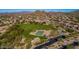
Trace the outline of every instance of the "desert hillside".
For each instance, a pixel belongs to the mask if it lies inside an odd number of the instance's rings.
[[[61,39],[56,42],[48,46],[45,47],[53,49],[54,48],[58,49],[56,48],[60,48],[64,45],[66,45],[66,48],[79,48],[79,14],[78,10],[77,12],[71,12],[67,13],[61,12],[50,12],[40,11],[36,11],[34,12],[16,13],[10,14],[12,13],[8,14],[0,14],[0,48],[11,48],[9,49],[14,48],[19,48],[17,49],[21,48],[24,49],[28,48],[26,49],[34,48],[36,46],[48,41],[51,37],[53,38],[59,35],[63,34],[67,37],[65,39],[59,38]],[[76,42],[77,43],[77,47],[76,44],[74,47],[73,42]]]

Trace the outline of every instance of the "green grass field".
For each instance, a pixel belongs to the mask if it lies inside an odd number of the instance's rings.
[[[39,36],[30,35],[29,33],[36,30],[51,30],[55,28],[51,25],[47,25],[37,24],[20,24],[18,25],[17,25],[19,29],[23,30],[22,34],[28,39],[30,40],[34,38],[35,37],[40,37],[43,42],[43,39],[47,39],[45,37]]]

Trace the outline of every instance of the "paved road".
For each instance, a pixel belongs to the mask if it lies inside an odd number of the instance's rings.
[[[48,46],[58,41],[60,37],[61,38],[65,38],[65,36],[63,35],[59,35],[61,36],[56,36],[58,37],[48,39],[48,41],[35,47],[34,49],[41,49],[46,46]]]

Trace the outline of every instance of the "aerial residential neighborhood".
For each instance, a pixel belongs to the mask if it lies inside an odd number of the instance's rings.
[[[44,49],[42,48],[47,49],[78,49],[79,47],[79,10],[71,12],[50,12],[37,10],[33,12],[24,12],[8,13],[1,13],[0,16],[0,48],[3,49]]]

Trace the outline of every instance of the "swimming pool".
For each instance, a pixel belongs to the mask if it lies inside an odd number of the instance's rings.
[[[36,34],[36,36],[43,36],[44,31],[37,31]]]

